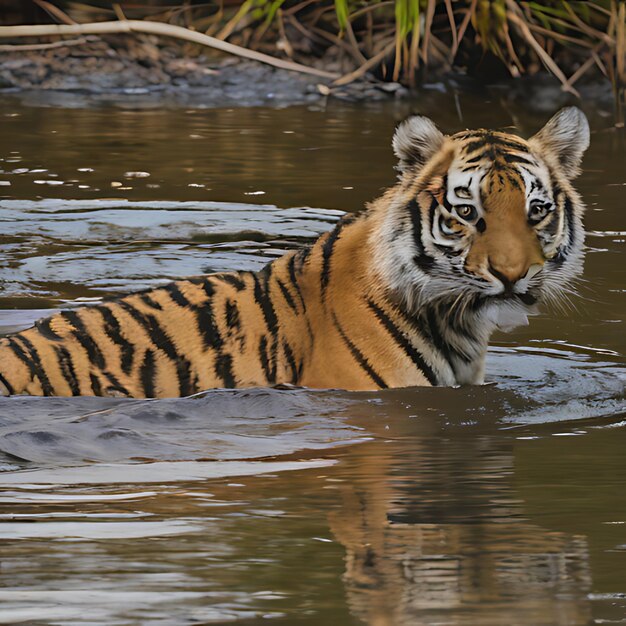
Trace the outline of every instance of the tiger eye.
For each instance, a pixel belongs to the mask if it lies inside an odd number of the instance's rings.
[[[543,220],[553,209],[552,203],[548,202],[533,201],[529,207],[528,218],[531,224],[536,224]]]
[[[469,205],[462,205],[455,207],[457,215],[463,219],[468,220],[473,220],[476,216],[476,210],[473,206]]]

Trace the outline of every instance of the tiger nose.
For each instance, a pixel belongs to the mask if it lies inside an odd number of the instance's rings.
[[[490,258],[488,265],[488,271],[503,284],[505,292],[512,292],[515,283],[524,278],[530,279],[538,273],[543,268],[543,260],[539,261],[535,260],[516,265],[504,264],[494,264]]]

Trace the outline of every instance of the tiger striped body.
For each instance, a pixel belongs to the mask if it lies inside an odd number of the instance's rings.
[[[352,389],[446,383],[454,382],[447,371],[438,372],[435,360],[421,356],[429,352],[418,339],[410,340],[412,322],[382,298],[369,278],[366,249],[357,243],[368,237],[368,219],[344,223],[320,239],[310,250],[289,253],[257,273],[224,274],[183,280],[148,292],[133,294],[116,301],[61,313],[37,323],[35,327],[0,341],[1,379],[10,392],[37,395],[116,395],[138,397],[186,396],[207,388],[265,386],[280,383],[318,387],[341,387]],[[379,345],[386,346],[385,361],[372,358]],[[350,271],[333,272],[335,266],[342,266]]]
[[[425,118],[414,118],[413,126],[399,128],[394,145],[400,158],[402,174],[399,183],[359,215],[346,218],[309,248],[280,257],[258,273],[246,272],[193,278],[93,306],[62,312],[37,323],[35,327],[0,340],[0,391],[5,394],[165,397],[184,396],[213,387],[248,387],[280,384],[358,390],[424,385],[450,385],[482,382],[487,343],[503,312],[524,312],[530,302],[550,298],[580,272],[582,255],[582,207],[554,147],[544,158],[538,155],[550,136],[527,141],[511,135],[478,130],[444,138]],[[540,221],[535,220],[538,205],[543,207]],[[571,109],[565,121],[571,126]]]

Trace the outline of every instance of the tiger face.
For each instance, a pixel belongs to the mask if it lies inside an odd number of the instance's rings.
[[[541,301],[555,302],[571,292],[571,282],[582,270],[583,245],[582,204],[570,181],[578,174],[582,154],[589,144],[589,125],[581,111],[571,106],[557,113],[540,132],[528,140],[510,133],[484,130],[466,131],[445,137],[429,119],[419,116],[411,118],[398,127],[393,142],[394,151],[399,158],[400,182],[387,197],[392,207],[385,219],[382,238],[390,253],[382,264],[382,271],[394,290],[416,310],[427,302],[446,302],[458,311],[479,310],[485,311],[522,310]]]

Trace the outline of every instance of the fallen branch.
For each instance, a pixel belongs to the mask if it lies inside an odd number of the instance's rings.
[[[23,51],[34,51],[66,47],[84,44],[92,40],[90,37],[80,37],[82,38],[72,39],[47,43],[33,44],[0,45],[0,51],[20,52]]]
[[[241,57],[261,62],[278,68],[312,75],[329,79],[339,79],[339,74],[320,70],[297,63],[280,59],[235,45],[201,33],[182,27],[164,23],[145,20],[125,20],[77,24],[0,26],[0,38],[76,35],[96,35],[126,33],[142,33],[172,37],[199,44]]]

